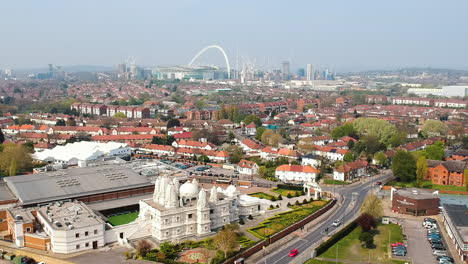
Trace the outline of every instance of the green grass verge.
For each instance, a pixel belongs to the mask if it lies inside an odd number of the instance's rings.
[[[263,199],[272,200],[273,198],[277,199],[279,197],[272,195],[262,192],[258,192],[249,194],[247,194],[253,197],[255,197]]]
[[[380,263],[387,264],[398,263],[391,259],[390,260],[388,255],[389,243],[398,242],[403,242],[403,236],[401,228],[399,225],[391,224],[386,225],[379,225],[377,229],[374,232],[374,242],[375,248],[369,249],[362,247],[358,238],[361,231],[359,227],[355,228],[352,232],[337,242],[325,252],[318,257],[322,258],[337,259],[353,261],[369,261],[369,256],[372,263]]]
[[[302,205],[296,206],[290,206],[293,210],[291,211],[280,213],[272,217],[267,219],[261,223],[256,227],[247,229],[248,232],[257,237],[261,239],[264,239],[276,233],[297,222],[312,214],[327,204],[330,201],[315,201],[313,202]]]
[[[350,184],[350,183],[343,181],[329,179],[325,179],[324,182],[325,184],[338,185],[346,185]]]
[[[463,191],[461,192],[467,191],[465,187],[454,186],[448,185],[440,185],[434,184],[430,181],[424,181],[421,187],[424,188],[438,190],[442,190],[459,191]],[[404,182],[398,182],[394,180],[395,181],[391,181],[385,185],[400,187],[404,187],[408,188],[412,187],[416,187],[416,182],[408,182],[410,183]]]
[[[115,226],[127,224],[134,221],[138,216],[138,212],[132,212],[134,213],[130,213],[114,216],[112,216],[108,218],[109,223],[113,226]]]
[[[342,264],[342,262],[328,261],[321,260],[315,259],[309,259],[309,260],[304,263],[307,264],[335,264],[339,263],[337,264]]]

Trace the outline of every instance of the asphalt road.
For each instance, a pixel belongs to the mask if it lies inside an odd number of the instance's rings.
[[[326,220],[322,223],[320,227],[313,230],[313,231],[302,237],[294,240],[286,247],[281,248],[273,252],[267,252],[268,255],[257,262],[258,263],[279,264],[285,264],[290,263],[291,259],[288,255],[289,251],[293,249],[298,249],[300,255],[303,254],[310,254],[313,252],[305,252],[306,249],[313,244],[321,240],[326,234],[324,231],[326,227],[329,227],[329,232],[333,231],[333,228],[341,228],[343,224],[358,213],[363,202],[369,191],[373,188],[378,188],[374,183],[378,181],[382,181],[393,176],[390,172],[384,175],[375,177],[373,180],[351,187],[344,187],[339,190],[340,196],[338,203],[339,208]],[[332,227],[332,222],[337,219],[340,219],[342,224],[338,227]]]

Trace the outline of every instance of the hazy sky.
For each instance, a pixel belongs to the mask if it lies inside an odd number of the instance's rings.
[[[81,0],[77,1],[59,0],[14,0],[0,2],[0,68],[10,67],[15,68],[43,67],[48,63],[59,65],[90,65],[113,66],[133,56],[140,65],[166,65],[185,64],[203,47],[212,44],[222,45],[228,53],[234,68],[237,49],[241,58],[255,62],[258,67],[267,64],[271,68],[279,68],[281,60],[290,60],[293,68],[304,67],[308,63],[340,71],[370,69],[392,69],[402,67],[443,67],[468,69],[468,0],[340,0],[305,0],[301,1],[285,0],[172,0],[168,1],[148,0]],[[209,51],[200,61],[206,63],[221,63],[221,56],[215,51]]]

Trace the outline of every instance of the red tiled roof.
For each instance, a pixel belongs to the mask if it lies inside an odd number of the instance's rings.
[[[250,123],[250,124],[245,127],[247,128],[256,128],[256,126],[254,122]]]
[[[146,145],[145,145],[141,148],[150,149],[156,150],[169,151],[174,151],[174,148],[171,146],[166,145],[152,144],[148,144]]]
[[[276,168],[277,171],[289,171],[294,172],[313,173],[318,173],[321,172],[317,169],[311,166],[305,165],[307,166],[299,165],[289,165],[285,164]]]
[[[255,162],[246,160],[244,159],[242,159],[238,164],[239,167],[252,169],[256,164]]]
[[[252,149],[257,149],[257,150],[262,148],[263,147],[259,144],[258,144],[254,141],[250,139],[246,139],[248,138],[241,140],[241,143]]]
[[[129,135],[97,135],[92,137],[93,142],[94,141],[109,141],[128,140],[152,140],[153,137],[162,137],[166,135],[162,134],[139,134],[135,135],[131,134]]]
[[[175,139],[191,139],[193,136],[192,132],[183,132],[181,133],[175,134],[173,135]]]

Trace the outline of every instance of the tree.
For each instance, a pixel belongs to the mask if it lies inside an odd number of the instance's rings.
[[[235,247],[236,243],[237,235],[234,231],[225,229],[224,229],[218,233],[213,239],[213,241],[217,248],[223,251],[224,253],[225,258],[227,258],[227,252]]]
[[[334,129],[333,130],[331,134],[332,136],[335,140],[342,137],[347,136],[354,137],[352,138],[357,138],[357,132],[354,127],[351,123],[347,123]]]
[[[350,162],[355,160],[356,158],[354,154],[355,153],[349,152],[348,152],[344,155],[343,160],[346,162]]]
[[[267,129],[262,135],[261,139],[264,144],[267,145],[275,147],[278,147],[279,144],[283,143],[283,137],[280,135],[274,132],[273,130]]]
[[[263,134],[266,130],[266,128],[262,126],[258,127],[257,126],[256,132],[256,136],[254,137],[258,140],[261,140]]]
[[[205,263],[211,263],[211,259],[215,256],[216,252],[217,251],[212,250],[202,247],[200,248],[198,248],[198,250],[205,258]]]
[[[68,118],[66,122],[66,126],[76,126],[76,122],[74,118],[70,117],[71,118]]]
[[[239,163],[242,158],[243,160],[243,156],[242,149],[241,149],[238,147],[234,147],[232,153],[230,154],[229,161],[230,163],[235,164]]]
[[[447,127],[442,121],[438,120],[428,120],[426,121],[425,121],[423,126],[421,130],[423,136],[426,137],[445,135],[448,129]]]
[[[172,119],[168,120],[167,125],[167,129],[174,127],[180,127],[180,121],[179,119],[171,118]]]
[[[361,228],[363,232],[367,232],[371,230],[372,229],[377,227],[377,222],[375,218],[371,215],[367,213],[362,213],[357,220],[358,224]]]
[[[363,137],[362,137],[360,141],[356,144],[355,145],[353,149],[358,153],[362,153],[363,152],[367,154],[371,154],[372,155],[381,150],[385,149],[385,145],[379,141],[378,137],[374,135],[367,135]]]
[[[65,126],[66,124],[64,120],[63,119],[59,119],[58,121],[57,119],[55,126]]]
[[[388,147],[394,148],[399,146],[405,143],[407,134],[403,132],[399,131],[399,132],[391,136],[389,140],[388,141]]]
[[[414,157],[409,153],[403,150],[398,150],[395,155],[392,162],[392,169],[394,176],[399,178],[401,181],[406,182],[411,182],[415,180],[416,174],[416,163]]]
[[[5,137],[1,129],[0,130],[0,144],[3,144],[4,140],[5,142]]]
[[[203,129],[197,129],[199,130],[195,130],[192,132],[192,136],[193,140],[199,141],[200,139],[204,138],[209,142],[214,143],[212,144],[218,145],[220,142],[219,137],[215,130],[209,131],[211,130]]]
[[[160,245],[160,251],[164,253],[166,257],[171,259],[175,257],[176,249],[175,250],[175,245],[170,242],[165,242],[161,244]]]
[[[372,247],[374,242],[372,234],[371,234],[368,232],[361,232],[359,236],[359,240],[363,243],[363,247],[367,248],[371,248]]]
[[[246,116],[243,121],[243,123],[247,125],[252,123],[253,121],[257,127],[261,126],[262,123],[260,118],[257,116],[253,114],[249,114],[251,115]]]
[[[433,144],[428,146],[427,146],[424,152],[427,159],[436,160],[441,160],[444,158],[445,154],[445,147],[443,142],[442,141],[438,141]]]
[[[201,155],[198,159],[199,162],[210,162],[210,161],[209,157],[205,155]]]
[[[202,109],[205,107],[206,107],[206,103],[202,100],[199,100],[195,102],[195,107],[196,105],[197,109],[201,110]]]
[[[3,150],[0,154],[0,171],[4,174],[2,175],[12,176],[16,175],[21,172],[30,171],[32,168],[32,160],[30,155],[27,150],[23,145],[11,144],[5,144],[1,146],[3,146]]]
[[[381,167],[387,165],[388,160],[386,156],[383,152],[379,152],[374,155],[374,159],[376,160],[377,165]]]
[[[378,141],[386,146],[390,145],[392,141],[391,139],[394,135],[400,133],[395,125],[389,123],[385,120],[374,118],[361,118],[363,117],[357,119],[352,123],[357,132],[359,136],[371,136],[376,137]]]
[[[351,149],[349,150],[353,149],[353,148],[355,144],[354,140],[349,140],[347,144],[348,149]]]
[[[143,257],[148,253],[150,252],[152,247],[151,245],[148,241],[144,240],[139,240],[136,246],[136,254]]]
[[[114,118],[121,118],[119,119],[126,118],[127,117],[125,113],[121,112],[118,112],[114,114]]]
[[[427,174],[427,161],[425,157],[426,156],[421,155],[417,160],[416,169],[416,183],[417,187],[421,187],[424,180]]]
[[[468,136],[464,136],[462,140],[462,148],[464,149],[468,149]]]
[[[362,215],[363,214],[367,213],[375,218],[379,218],[382,217],[383,213],[382,200],[380,199],[375,195],[368,195],[365,199],[360,211]]]
[[[224,119],[228,118],[227,117],[226,108],[225,110],[225,106],[223,103],[220,107],[220,109],[218,111],[218,118],[219,120]]]
[[[77,141],[89,141],[91,140],[91,136],[85,132],[83,131],[81,131],[77,133],[76,136],[75,135]]]
[[[230,130],[228,135],[229,141],[233,141],[235,138],[235,136],[233,132],[231,131]]]

